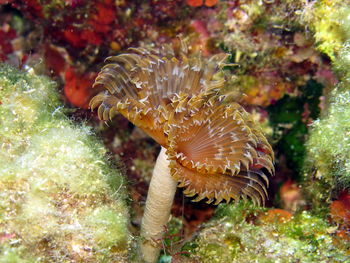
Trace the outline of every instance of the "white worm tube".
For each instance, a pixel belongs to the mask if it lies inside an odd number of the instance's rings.
[[[141,244],[141,252],[143,260],[147,263],[152,263],[157,262],[161,248],[161,246],[154,241],[163,238],[165,228],[164,227],[168,222],[173,201],[177,186],[177,182],[170,176],[169,162],[166,155],[166,149],[162,147],[154,168],[148,192],[144,214],[142,219],[141,230],[141,236],[143,240]]]

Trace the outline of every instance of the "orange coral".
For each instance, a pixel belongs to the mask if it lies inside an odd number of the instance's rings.
[[[65,80],[64,93],[69,102],[75,106],[86,109],[88,108],[89,102],[93,94],[91,89],[91,85],[92,85],[95,77],[95,73],[88,73],[83,75],[77,74],[73,68],[68,68],[65,73]]]
[[[285,223],[291,220],[293,215],[289,212],[285,210],[281,209],[269,209],[266,214],[264,214],[259,217],[262,222],[267,223],[275,223],[273,222],[281,223]]]
[[[187,49],[184,45],[177,54],[169,45],[160,50],[151,50],[140,48],[131,48],[129,53],[107,58],[108,64],[102,69],[95,81],[95,86],[103,86],[106,90],[93,98],[90,103],[92,109],[98,107],[98,114],[101,119],[106,120],[112,118],[118,111],[137,126],[141,128],[166,149],[168,158],[170,162],[171,174],[181,187],[185,188],[184,193],[188,196],[198,195],[195,201],[207,198],[207,202],[237,199],[243,196],[249,196],[258,203],[264,203],[267,196],[268,174],[274,174],[273,161],[273,150],[249,114],[237,103],[224,104],[223,97],[217,93],[224,85],[224,78],[214,79],[214,75],[225,56],[218,55],[207,61],[200,56],[191,58],[187,56]]]
[[[203,4],[208,7],[211,7],[217,4],[218,0],[203,0],[205,1],[201,0],[187,0],[187,4],[190,6],[197,7],[204,5]]]
[[[105,0],[100,2],[95,3],[95,12],[89,15],[88,17],[87,24],[90,26],[82,28],[70,25],[65,28],[63,32],[64,37],[72,46],[80,48],[84,47],[88,44],[96,45],[97,46],[102,44],[104,39],[109,39],[109,34],[112,30],[112,26],[115,22],[116,18],[116,13],[115,6],[113,2],[109,0]]]
[[[333,220],[338,223],[350,226],[350,195],[348,192],[344,191],[344,192],[340,194],[339,199],[332,202],[330,206],[330,213],[332,217]]]

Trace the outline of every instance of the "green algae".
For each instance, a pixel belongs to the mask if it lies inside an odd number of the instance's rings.
[[[283,223],[276,221],[264,221],[262,216],[267,209],[261,208],[256,208],[248,203],[241,202],[237,205],[221,205],[214,219],[209,222],[197,237],[193,243],[190,253],[193,257],[200,257],[199,262],[302,262],[344,262],[350,258],[345,251],[335,246],[332,234],[330,234],[332,227],[323,219],[312,215],[305,211],[292,217],[291,219]]]
[[[316,208],[322,208],[325,204],[329,204],[331,200],[337,193],[340,189],[350,189],[350,162],[349,164],[350,154],[350,90],[339,91],[337,88],[333,93],[336,94],[329,100],[331,101],[326,116],[314,122],[309,139],[306,145],[308,150],[305,176],[306,180],[305,186]]]
[[[24,73],[5,65],[0,65],[0,221],[0,234],[2,245],[0,249],[0,262],[126,262],[130,236],[127,229],[128,214],[125,202],[124,180],[118,171],[112,168],[110,163],[106,158],[106,151],[102,144],[94,138],[93,133],[89,127],[72,123],[65,115],[65,111],[61,104],[55,83],[44,77],[37,76],[31,73]]]
[[[309,5],[304,9],[303,16],[304,20],[307,21],[314,31],[314,36],[320,51],[328,55],[334,61],[339,51],[342,49],[344,41],[350,37],[349,33],[350,25],[350,14],[349,1],[333,0],[332,1],[326,0],[319,0],[314,3]]]
[[[317,213],[327,214],[329,205],[334,198],[336,198],[339,192],[345,189],[350,189],[350,143],[349,139],[350,123],[350,72],[349,68],[350,62],[350,51],[349,46],[350,36],[349,32],[350,26],[350,14],[349,1],[319,1],[311,8],[306,10],[305,16],[315,31],[315,37],[318,42],[319,49],[327,54],[332,59],[333,67],[340,81],[329,94],[327,94],[325,109],[320,119],[314,122],[311,128],[309,139],[306,144],[307,150],[306,160],[304,170],[304,187],[306,195],[309,200],[313,205],[313,209]]]
[[[301,96],[295,97],[286,95],[275,103],[267,108],[269,113],[269,119],[274,131],[274,135],[273,135],[277,148],[282,150],[286,157],[288,167],[300,173],[303,169],[306,152],[305,142],[308,131],[307,124],[303,118],[304,107],[307,106],[309,113],[309,118],[315,119],[320,115],[320,110],[319,106],[323,88],[321,84],[313,80],[309,80],[305,85],[298,88]]]

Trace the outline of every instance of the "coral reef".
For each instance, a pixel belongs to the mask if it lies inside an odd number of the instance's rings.
[[[263,127],[275,146],[276,162],[290,169],[290,175],[286,176],[286,172],[279,172],[279,166],[276,173],[276,182],[286,180],[292,177],[300,181],[306,151],[304,143],[306,140],[310,123],[318,117],[320,110],[322,95],[331,89],[336,81],[328,64],[328,59],[319,54],[313,43],[312,37],[305,31],[305,27],[300,21],[304,4],[294,1],[262,2],[248,1],[229,1],[218,4],[216,11],[217,16],[212,17],[211,24],[207,23],[206,29],[207,41],[216,41],[216,45],[230,54],[231,65],[225,68],[230,77],[222,92],[226,95],[235,97],[240,89],[245,95],[241,99],[241,103],[253,111],[260,122],[270,122]]]
[[[223,49],[231,54],[231,60],[233,64],[229,69],[234,76],[230,84],[225,88],[229,93],[237,89],[241,89],[248,95],[242,99],[247,105],[255,105],[264,107],[272,105],[286,94],[295,96],[297,87],[304,86],[308,80],[313,79],[323,84],[328,85],[327,81],[322,81],[317,72],[329,71],[327,65],[316,51],[312,40],[300,22],[300,13],[303,8],[302,4],[295,1],[262,2],[248,1],[230,1],[222,3],[216,22],[216,27],[207,27],[212,36],[222,40],[217,44]]]
[[[306,260],[332,262],[344,258],[343,252],[350,248],[343,243],[350,243],[349,224],[350,205],[349,152],[350,43],[349,0],[279,1],[234,0],[230,1],[204,0],[132,0],[2,0],[0,6],[0,61],[31,72],[23,74],[3,66],[1,70],[5,77],[1,79],[0,154],[1,179],[0,188],[12,190],[0,193],[0,262],[37,262],[39,257],[44,261],[97,262],[101,261],[126,260],[126,247],[109,245],[118,242],[126,244],[128,235],[124,227],[127,220],[119,174],[108,166],[102,156],[105,151],[102,146],[91,138],[90,126],[102,140],[107,150],[121,165],[130,182],[128,190],[131,201],[131,231],[138,236],[149,182],[159,146],[119,114],[106,124],[87,109],[89,100],[103,89],[90,87],[106,56],[118,55],[130,47],[152,48],[157,49],[168,43],[175,43],[178,33],[188,43],[190,56],[199,53],[205,58],[223,51],[229,55],[227,64],[214,79],[224,77],[226,82],[219,92],[226,96],[228,102],[238,101],[256,122],[260,122],[274,150],[276,174],[270,179],[267,206],[276,208],[263,210],[240,204],[236,211],[233,205],[219,211],[215,219],[198,232],[200,225],[212,217],[215,207],[201,201],[195,204],[178,192],[171,211],[176,227],[171,224],[163,239],[156,241],[165,248],[160,262],[199,262],[221,253],[223,257],[233,256],[239,262],[274,261],[288,262],[287,255],[292,250],[295,261],[304,254]],[[48,75],[58,84],[54,87],[44,78],[33,77],[32,72]],[[117,232],[122,230],[121,234],[101,235],[102,231]],[[57,96],[65,102],[69,110],[64,110]],[[34,230],[29,230],[28,220],[33,220]],[[57,154],[66,150],[67,145],[74,151]],[[254,258],[253,244],[259,248]],[[305,228],[316,230],[311,235]],[[197,235],[196,241],[187,243]]]
[[[91,129],[83,124],[76,125],[66,117],[56,89],[56,84],[45,77],[39,77],[31,73],[24,73],[5,65],[0,65],[0,221],[0,262],[126,262],[130,237],[127,229],[128,215],[125,203],[125,192],[123,179],[119,173],[105,158],[106,150],[101,144],[93,138]]]
[[[189,251],[193,258],[202,262],[311,262],[341,262],[350,260],[349,233],[349,189],[350,185],[349,166],[350,95],[349,74],[349,10],[347,1],[316,1],[306,5],[301,17],[314,31],[318,49],[325,53],[331,58],[340,82],[333,87],[329,84],[325,87],[314,80],[309,80],[295,90],[297,94],[287,94],[267,108],[271,123],[275,130],[274,137],[277,129],[283,130],[275,145],[285,156],[291,169],[297,170],[300,176],[303,172],[304,178],[294,176],[294,180],[304,180],[301,189],[290,180],[281,187],[281,198],[284,206],[295,214],[279,209],[260,209],[244,204],[223,206],[218,210],[215,218],[207,224],[194,241],[185,245],[182,249]],[[252,88],[256,82],[251,78],[245,78]],[[310,207],[310,211],[299,209],[295,205]],[[327,73],[323,71],[325,77]]]
[[[273,163],[274,157],[272,148],[251,116],[236,102],[227,103],[219,93],[225,81],[216,74],[226,57],[225,53],[206,60],[201,56],[188,56],[188,46],[182,40],[180,51],[166,45],[161,49],[130,48],[128,53],[107,58],[108,64],[104,66],[96,79],[94,86],[101,86],[106,89],[93,98],[90,103],[92,109],[98,108],[98,116],[105,121],[111,119],[119,112],[134,124],[139,127],[162,146],[153,172],[141,227],[141,235],[146,241],[142,243],[141,249],[145,262],[156,262],[160,248],[153,240],[162,237],[163,226],[167,223],[177,186],[185,188],[183,192],[188,198],[197,195],[194,201],[200,201],[206,198],[208,203],[234,200],[249,197],[258,204],[264,204],[267,198],[268,175],[273,175],[274,171]]]
[[[333,234],[334,230],[324,219],[312,215],[305,211],[297,215],[293,216],[288,212],[280,209],[272,209],[268,210],[254,207],[248,203],[240,203],[234,206],[232,205],[222,205],[216,213],[215,219],[205,225],[205,227],[194,241],[184,247],[194,259],[204,263],[208,262],[345,262],[350,259],[350,250],[348,242]]]

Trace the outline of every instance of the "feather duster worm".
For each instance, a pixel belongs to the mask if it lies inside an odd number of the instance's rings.
[[[236,200],[247,195],[255,202],[262,205],[265,201],[267,196],[268,177],[265,173],[274,174],[272,149],[260,130],[256,126],[251,117],[241,106],[236,103],[226,105],[222,105],[219,100],[214,99],[204,103],[196,111],[189,107],[191,113],[186,110],[185,116],[169,122],[170,128],[168,134],[169,145],[167,153],[170,160],[171,174],[175,180],[179,182],[179,186],[185,188],[184,194],[188,196],[198,195],[193,201],[197,201],[207,198],[207,204],[216,199],[215,205],[219,203],[224,199],[229,202],[231,198]]]
[[[95,81],[94,86],[103,85],[107,90],[94,97],[90,103],[92,109],[99,106],[98,111],[99,117],[103,120],[111,119],[118,112],[122,114],[137,126],[141,128],[161,145],[166,146],[167,142],[164,127],[166,123],[173,111],[178,111],[184,104],[186,99],[189,99],[194,96],[202,97],[208,94],[211,89],[219,88],[224,84],[223,80],[216,81],[212,80],[215,69],[214,62],[204,69],[200,58],[188,59],[184,53],[180,52],[180,59],[176,58],[174,51],[169,45],[160,50],[149,50],[141,48],[130,48],[128,53],[106,58],[107,65],[103,67]]]
[[[159,50],[138,48],[130,48],[128,53],[106,58],[107,65],[103,67],[96,80],[94,86],[103,86],[106,90],[93,98],[90,103],[92,109],[98,107],[98,115],[103,120],[111,119],[118,111],[157,141],[164,148],[158,160],[163,168],[163,174],[156,179],[157,163],[154,171],[147,199],[142,229],[143,234],[148,240],[161,236],[162,226],[167,222],[176,185],[185,188],[184,194],[188,196],[197,196],[194,201],[206,198],[208,203],[216,200],[215,204],[220,202],[247,196],[252,198],[257,204],[263,204],[267,198],[268,174],[274,174],[272,148],[249,114],[237,103],[225,103],[224,97],[218,94],[224,83],[224,78],[217,77],[217,72],[226,56],[218,55],[206,61],[199,55],[195,57],[187,57],[187,49],[184,45],[177,54],[171,46],[166,46]],[[166,175],[170,177],[169,184],[175,185],[166,190],[171,200],[162,222],[158,222],[159,215],[153,216],[161,205],[157,203],[151,205],[154,191],[161,191],[165,183],[151,185],[156,180],[165,179]],[[145,250],[141,248],[146,262],[154,262],[158,254],[148,259]],[[149,224],[156,224],[152,221],[157,221],[159,229],[147,230]],[[158,196],[159,201],[166,197]],[[151,220],[147,214],[153,215]],[[153,210],[153,205],[158,208]]]

